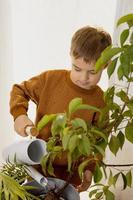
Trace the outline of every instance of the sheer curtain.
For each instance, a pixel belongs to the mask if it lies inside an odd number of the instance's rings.
[[[0,100],[1,104],[0,109],[0,152],[2,151],[3,147],[10,143],[16,136],[13,130],[13,121],[9,113],[9,99],[11,87],[14,83],[18,83],[45,70],[59,68],[69,68],[70,66],[69,50],[70,46],[70,41],[73,33],[80,27],[88,25],[100,26],[107,30],[111,35],[113,34],[114,20],[115,16],[116,0],[76,0],[67,1],[65,0],[55,0],[57,1],[49,0],[0,0],[0,73],[0,81],[1,93]],[[104,71],[100,84],[104,91],[108,86],[108,81]],[[34,115],[35,109],[31,103],[29,115],[34,121]],[[87,200],[87,194],[81,194],[82,198]],[[0,162],[2,159],[0,153]]]
[[[107,153],[107,161],[108,163],[119,164],[128,164],[133,163],[132,150],[133,152],[133,145],[130,143],[126,141],[123,150],[118,152],[117,157],[113,156],[113,155],[109,150]],[[129,0],[117,0],[117,6],[116,13],[115,22],[122,16],[131,13],[133,13],[133,1]],[[123,182],[120,178],[117,186],[115,191],[116,197],[117,200],[126,200],[124,199],[132,200],[133,198],[133,189],[129,189],[129,188],[124,191],[122,191],[123,185],[122,186]],[[125,25],[121,25],[119,28],[115,28],[114,30],[113,37],[113,42],[116,46],[119,42],[119,36],[121,32],[125,27]],[[122,86],[122,87],[127,86],[125,81],[119,81],[116,73],[114,73],[109,82],[110,87],[111,86],[115,84]],[[133,95],[133,85],[130,85],[129,93],[132,95]],[[124,168],[120,168],[121,170],[126,169]],[[114,170],[115,174],[117,171]],[[125,168],[128,169],[130,168]]]

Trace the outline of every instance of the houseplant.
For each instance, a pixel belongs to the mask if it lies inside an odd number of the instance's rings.
[[[53,169],[52,164],[55,157],[63,153],[61,152],[67,151],[68,159],[68,170],[71,174],[74,169],[75,162],[78,163],[78,168],[79,174],[81,178],[84,170],[91,162],[95,162],[96,166],[94,173],[94,182],[101,187],[90,192],[90,198],[95,199],[101,199],[105,196],[107,200],[112,200],[115,198],[113,193],[109,189],[113,184],[115,187],[118,177],[121,176],[124,184],[122,189],[126,189],[127,186],[131,187],[132,179],[131,170],[125,174],[122,170],[113,175],[111,170],[108,178],[109,180],[107,186],[98,184],[103,176],[102,170],[104,171],[106,177],[106,168],[109,166],[115,167],[115,165],[108,165],[99,159],[99,156],[104,157],[106,147],[109,146],[110,151],[115,155],[116,155],[119,149],[122,149],[125,139],[132,143],[133,143],[133,96],[129,92],[133,79],[132,73],[133,71],[133,35],[132,31],[133,23],[133,14],[129,14],[124,16],[119,19],[117,24],[118,26],[126,22],[127,26],[122,32],[120,36],[120,43],[117,47],[111,46],[105,49],[96,64],[96,71],[102,68],[105,64],[109,63],[108,69],[108,73],[109,79],[116,69],[118,77],[118,80],[126,82],[126,87],[119,87],[115,85],[107,90],[104,95],[106,105],[107,106],[100,110],[91,106],[83,104],[82,99],[78,98],[74,99],[70,102],[69,107],[66,113],[61,113],[54,115],[44,116],[38,125],[38,130],[40,130],[48,123],[52,121],[52,129],[51,127],[52,136],[49,140],[47,146],[49,154],[42,159],[42,165],[45,174],[47,172],[53,176]],[[99,121],[95,124],[92,123],[88,124],[83,120],[78,118],[74,119],[72,117],[73,113],[80,109],[91,109],[96,112],[99,112]],[[117,104],[116,98],[122,102]],[[81,158],[84,159],[80,162],[78,162]],[[92,156],[88,159],[88,155]],[[107,117],[109,112],[109,118]]]
[[[44,174],[48,172],[50,175],[54,176],[53,164],[54,158],[60,156],[63,152],[67,152],[68,162],[68,170],[70,174],[68,178],[68,182],[63,186],[62,190],[65,188],[71,178],[75,165],[78,165],[78,171],[81,178],[84,170],[90,163],[95,163],[96,166],[93,175],[95,186],[100,186],[93,189],[93,185],[89,195],[92,200],[103,199],[104,197],[108,200],[115,200],[115,195],[111,192],[110,187],[115,186],[119,176],[123,177],[123,189],[126,189],[127,186],[131,187],[132,179],[131,171],[125,173],[120,171],[114,175],[110,169],[109,177],[106,173],[107,166],[101,159],[105,154],[106,147],[109,146],[110,151],[115,155],[117,154],[118,150],[123,148],[123,145],[126,139],[132,143],[133,143],[133,136],[132,132],[133,126],[133,97],[129,93],[129,88],[133,81],[132,71],[133,73],[133,35],[132,31],[133,23],[133,13],[119,18],[118,25],[125,23],[129,26],[120,34],[120,45],[116,47],[110,46],[103,52],[96,64],[96,70],[99,70],[104,64],[110,63],[108,67],[108,71],[109,79],[116,69],[119,80],[124,80],[128,83],[126,89],[120,89],[115,85],[107,90],[104,95],[106,103],[106,107],[100,109],[84,104],[80,98],[73,99],[70,103],[67,111],[63,113],[53,114],[44,116],[38,124],[37,128],[40,130],[51,121],[52,124],[51,129],[52,135],[47,144],[48,154],[42,158],[42,166]],[[92,110],[99,113],[99,119],[97,123],[92,122],[87,124],[83,119],[77,118],[73,118],[72,115],[79,109],[85,109]],[[3,166],[0,175],[0,199],[12,199],[11,194],[9,196],[9,190],[10,186],[9,184],[5,186],[3,181],[5,177],[3,175],[7,170],[3,171]],[[18,193],[12,198],[29,199],[39,199],[26,192],[26,188],[30,189],[26,186],[20,186],[19,182],[13,175],[11,181],[18,186],[21,192],[22,192],[23,196]],[[100,183],[101,180],[104,175],[108,181],[107,186]],[[120,106],[116,101],[116,96],[122,102]],[[12,174],[9,173],[5,175],[7,179]],[[23,178],[26,178],[25,172]],[[28,197],[24,196],[25,192]],[[124,124],[124,130],[123,127],[123,122]]]

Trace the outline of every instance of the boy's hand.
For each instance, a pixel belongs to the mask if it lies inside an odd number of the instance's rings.
[[[19,116],[15,119],[14,126],[15,131],[21,136],[24,137],[28,136],[27,129],[31,130],[29,129],[31,126],[33,131],[30,131],[30,134],[33,136],[37,136],[38,134],[38,133],[35,127],[34,126],[33,122],[26,116],[28,115],[21,115]]]
[[[87,190],[91,184],[92,180],[92,172],[90,170],[86,170],[84,173],[83,178],[81,185],[80,184],[77,188],[78,192],[82,192]]]

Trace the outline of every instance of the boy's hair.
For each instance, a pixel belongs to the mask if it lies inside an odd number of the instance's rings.
[[[85,62],[96,61],[100,56],[102,52],[107,46],[111,45],[111,36],[106,32],[102,29],[100,28],[96,28],[88,26],[87,26],[85,27],[84,27],[75,32],[75,33],[72,38],[71,45],[70,53],[73,57],[77,59],[78,58],[83,58]]]

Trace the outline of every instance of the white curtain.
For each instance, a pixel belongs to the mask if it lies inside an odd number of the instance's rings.
[[[133,163],[132,150],[133,152],[133,145],[130,143],[126,141],[126,142],[122,151],[119,151],[116,157],[109,151],[107,153],[107,163],[114,164],[128,164]],[[131,13],[133,13],[133,1],[131,0],[117,0],[117,6],[116,13],[115,22],[122,16]],[[132,200],[133,198],[133,188],[131,189],[128,188],[124,191],[122,191],[123,185],[123,181],[120,179],[119,178],[118,183],[116,188],[114,191],[116,196],[116,200],[126,200],[124,199]],[[119,42],[119,38],[120,34],[125,27],[125,25],[121,25],[121,26],[117,28],[115,27],[113,35],[113,41],[114,45],[117,45]],[[127,86],[125,81],[119,81],[117,77],[117,73],[114,73],[111,78],[109,82],[109,86],[111,86],[115,84],[122,86],[122,87]],[[133,85],[130,85],[129,93],[132,95],[133,95]],[[131,168],[119,168],[122,170],[128,170]],[[118,171],[114,170],[114,173],[118,173]]]

